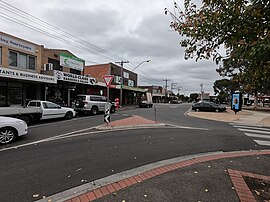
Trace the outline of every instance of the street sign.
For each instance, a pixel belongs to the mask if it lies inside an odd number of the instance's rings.
[[[111,87],[110,86],[113,80],[114,76],[112,75],[104,75],[103,78],[105,83],[107,87]]]
[[[107,103],[105,107],[104,122],[108,123],[106,124],[110,123],[110,105]]]
[[[104,117],[104,122],[108,123],[106,124],[110,123],[110,115],[109,114],[105,114]]]

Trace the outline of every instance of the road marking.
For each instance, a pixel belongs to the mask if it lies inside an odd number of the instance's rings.
[[[36,145],[42,143],[54,141],[59,140],[66,139],[74,137],[78,137],[88,135],[95,134],[112,132],[121,131],[131,130],[150,129],[160,129],[160,125],[155,126],[157,127],[152,126],[152,125],[148,127],[146,124],[144,127],[140,127],[124,128],[119,128],[111,130],[92,131],[92,132],[79,133],[77,132],[82,132],[88,130],[95,129],[96,127],[97,126],[80,130],[71,132],[56,136],[32,142],[14,146],[1,149],[0,148],[0,152],[9,150],[16,149],[33,145]],[[167,126],[175,128],[183,129],[198,130],[208,130],[210,129],[203,128],[199,128],[180,126],[168,124],[165,124],[165,128]]]
[[[250,137],[252,137],[263,138],[270,139],[270,136],[266,135],[262,135],[251,133],[246,133],[244,134]]]
[[[182,126],[171,124],[165,124],[165,126],[169,126],[177,128],[185,129],[198,130],[210,130],[207,128],[200,128],[192,127]]]
[[[255,127],[243,125],[233,125],[234,127],[239,128],[243,128],[252,129],[261,130],[270,131],[270,129],[266,128],[257,127],[253,126]]]
[[[248,129],[238,128],[238,130],[246,132],[252,132],[266,134],[270,134],[270,130],[268,133],[268,131],[254,130]]]
[[[269,146],[270,146],[270,141],[257,140],[253,140],[260,145]]]

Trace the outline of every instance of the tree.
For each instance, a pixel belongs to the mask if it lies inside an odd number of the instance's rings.
[[[197,93],[194,93],[190,94],[190,97],[191,101],[197,101],[197,100],[199,96]]]
[[[185,48],[185,59],[194,58],[197,60],[202,59],[208,59],[212,58],[216,63],[220,65],[217,70],[221,76],[238,77],[239,81],[243,84],[246,90],[256,96],[260,93],[269,92],[270,58],[270,33],[269,29],[270,25],[270,4],[268,0],[202,0],[202,5],[199,9],[191,0],[184,0],[184,11],[181,10],[177,3],[174,4],[175,8],[174,13],[165,8],[165,14],[170,14],[173,20],[170,26],[181,35],[187,37],[181,40],[180,45]],[[226,49],[226,53],[223,55],[219,53],[221,45]],[[176,15],[177,11],[179,15]]]
[[[213,88],[216,96],[216,94],[218,94],[218,98],[220,102],[229,102],[230,95],[235,91],[240,89],[239,83],[236,77],[231,79],[226,79],[216,80],[214,83]]]

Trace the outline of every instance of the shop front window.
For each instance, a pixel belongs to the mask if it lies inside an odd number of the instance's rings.
[[[24,69],[28,69],[35,70],[36,68],[36,57],[34,56],[28,55],[26,54],[13,51],[9,51],[9,65],[15,67],[16,67]]]
[[[36,64],[36,58],[32,56],[29,56],[29,69],[34,70],[35,70]]]
[[[15,52],[11,51],[9,53],[9,65],[12,66],[17,67],[17,55],[19,55]]]
[[[22,68],[25,68],[26,70],[27,64],[27,55],[25,54],[19,54],[19,60],[18,64],[19,62],[18,66]]]
[[[22,104],[22,88],[18,87],[8,87],[8,100],[11,105],[17,105]]]

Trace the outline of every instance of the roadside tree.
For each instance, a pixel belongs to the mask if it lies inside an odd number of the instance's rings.
[[[269,92],[270,58],[270,33],[269,29],[270,25],[270,2],[266,0],[202,0],[202,4],[200,8],[191,0],[184,0],[184,10],[182,11],[178,4],[174,2],[174,12],[165,8],[165,14],[170,14],[173,20],[170,26],[177,32],[186,38],[181,40],[180,45],[185,48],[185,59],[194,58],[197,60],[204,59],[208,59],[212,58],[216,63],[220,65],[217,70],[221,76],[226,76],[233,77],[237,76],[247,93],[252,93],[256,98],[259,93]],[[226,52],[222,55],[219,51],[225,48]]]

